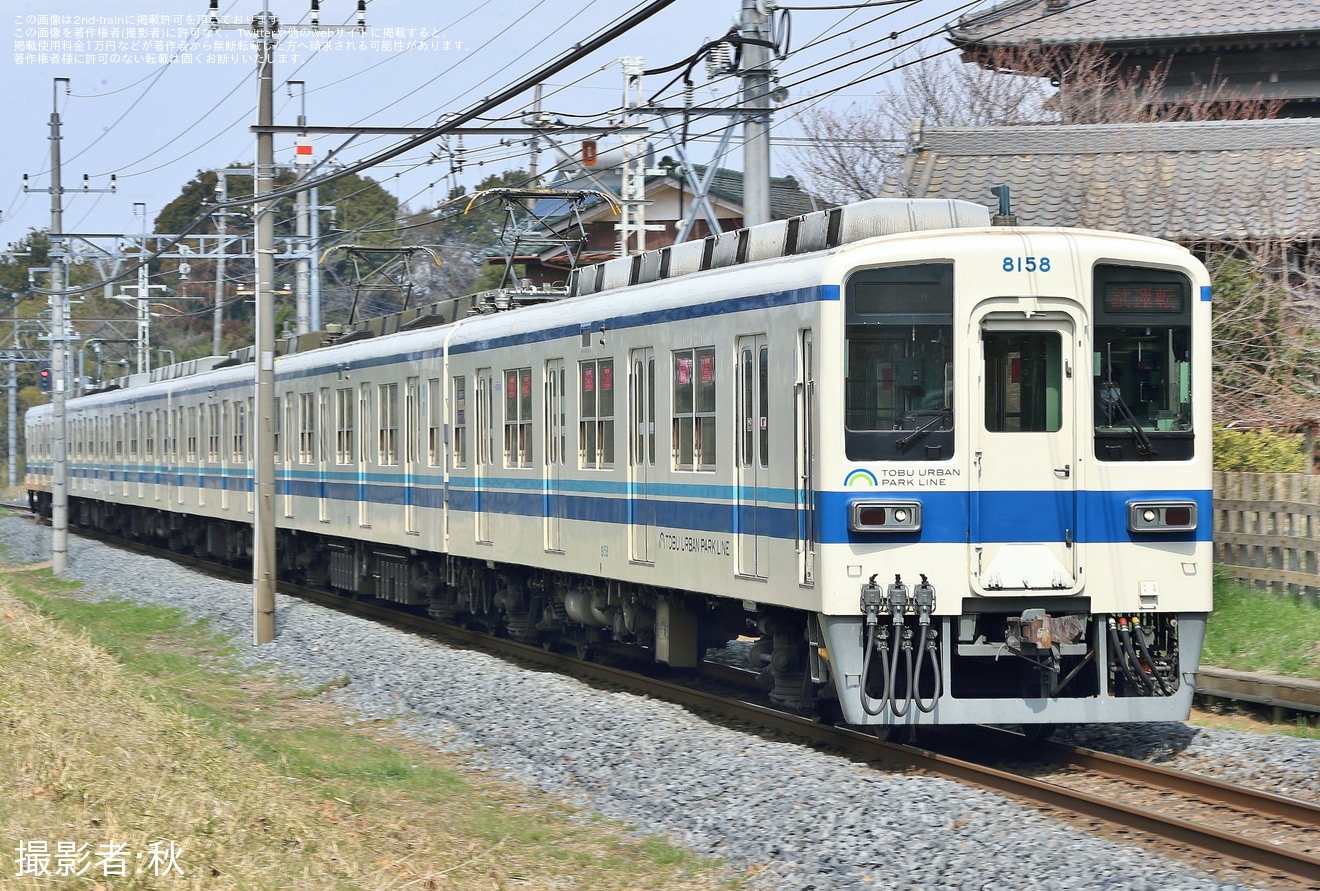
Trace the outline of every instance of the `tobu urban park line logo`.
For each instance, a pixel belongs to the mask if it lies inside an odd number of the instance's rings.
[[[658,537],[658,544],[660,549],[702,555],[725,557],[731,554],[730,543],[728,539],[706,537],[661,531]]]
[[[864,469],[855,469],[846,476],[844,483],[844,487],[868,487],[872,488],[877,487],[878,483],[877,479],[871,471]]]

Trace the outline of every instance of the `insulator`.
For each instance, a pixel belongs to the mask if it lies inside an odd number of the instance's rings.
[[[726,42],[721,42],[711,47],[706,56],[706,68],[708,78],[713,78],[726,73],[732,66],[732,46]]]
[[[690,81],[684,84],[683,97],[684,107],[692,107],[695,103],[695,87]]]

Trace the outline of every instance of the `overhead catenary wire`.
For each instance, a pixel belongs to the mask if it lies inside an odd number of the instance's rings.
[[[492,96],[479,102],[448,120],[375,155],[346,166],[340,170],[302,181],[290,188],[274,190],[251,198],[235,199],[213,205],[155,254],[143,258],[119,274],[87,286],[61,290],[65,294],[83,293],[128,276],[157,256],[173,247],[214,212],[256,204],[267,204],[359,172],[405,153],[436,138],[521,94],[538,82],[550,77],[617,38],[671,5],[676,0],[650,0],[641,9],[615,21],[604,29],[560,54],[556,58]],[[37,288],[37,293],[52,293],[47,290]]]

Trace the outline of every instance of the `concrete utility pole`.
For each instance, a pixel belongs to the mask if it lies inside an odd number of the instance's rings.
[[[58,86],[63,83],[67,92],[70,78],[54,78],[52,113],[50,119],[50,186],[47,190],[51,196],[51,231],[49,237],[50,265],[48,275],[49,304],[51,309],[51,324],[50,328],[52,392],[52,572],[58,576],[67,569],[68,530],[68,480],[66,403],[69,380],[67,354],[67,343],[75,338],[70,333],[67,316],[65,257],[68,251],[62,223],[61,119],[58,110]],[[114,175],[109,189],[91,189],[85,174],[82,192],[111,192],[116,190]],[[24,175],[24,191],[44,191],[29,188]]]
[[[17,486],[17,465],[16,460],[17,448],[17,362],[11,353],[8,363],[7,404],[8,479],[9,488]],[[15,308],[15,329],[17,329],[17,312]]]
[[[274,419],[274,231],[273,204],[259,203],[253,206],[256,217],[256,338],[254,439],[253,459],[255,497],[253,565],[254,599],[254,644],[273,642],[275,634],[274,600],[277,576],[274,515],[275,474],[273,425]],[[273,124],[273,53],[277,44],[278,19],[271,15],[267,1],[260,17],[253,21],[254,41],[257,45],[258,65],[258,125]],[[272,190],[274,170],[273,134],[258,134],[253,196],[258,197]]]
[[[744,126],[744,169],[743,226],[751,226],[770,221],[770,85],[771,81],[769,12],[774,8],[773,0],[742,0],[740,23],[741,36],[753,42],[743,43],[741,75],[743,84]]]
[[[311,331],[310,286],[312,248],[308,240],[312,198],[308,190],[301,190],[295,198],[295,232],[297,253],[295,283],[295,334],[302,335]],[[295,151],[295,163],[302,176],[312,160],[311,145],[304,132],[300,132]],[[300,88],[300,111],[297,122],[300,128],[306,126],[306,86],[303,80],[289,80],[290,96],[295,85]]]
[[[215,260],[215,287],[212,341],[212,355],[222,355],[223,345],[223,323],[225,284],[227,214],[223,211],[215,215],[219,243]],[[217,200],[222,203],[228,200],[226,175],[222,170],[217,177]]]
[[[49,239],[50,272],[48,282],[51,313],[52,428],[52,573],[60,576],[67,568],[68,528],[67,505],[68,468],[67,463],[67,422],[65,409],[67,379],[65,272],[62,239],[62,190],[60,146],[61,138],[58,108],[58,86],[62,80],[68,90],[69,78],[55,78],[50,126],[51,160],[51,231]]]
[[[275,350],[274,309],[274,203],[257,201],[253,207],[256,224],[255,262],[256,272],[254,433],[253,438],[254,541],[252,552],[254,596],[254,644],[270,643],[275,637],[274,597],[278,578],[275,545],[274,372]],[[268,0],[264,0],[262,12],[252,19],[250,27],[257,55],[258,87],[257,143],[254,176],[254,197],[259,198],[273,190],[274,169],[273,98],[273,54],[278,42],[279,19],[270,12]],[[210,28],[219,29],[219,0],[210,0]],[[365,0],[359,0],[356,30],[365,29]],[[319,4],[313,4],[312,27],[319,27]]]

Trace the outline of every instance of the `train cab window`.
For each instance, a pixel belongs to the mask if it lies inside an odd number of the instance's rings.
[[[692,470],[709,471],[715,469],[717,456],[716,387],[715,347],[704,347],[673,352],[673,419],[672,444],[675,470]]]
[[[1062,428],[1063,404],[1062,342],[1059,332],[1003,331],[983,331],[985,425],[988,432],[1056,432]]]
[[[845,451],[849,460],[938,460],[952,458],[954,446],[953,264],[945,262],[861,270],[850,276],[845,285],[845,339],[843,356],[845,381]]]
[[[580,363],[580,425],[579,434],[580,466],[586,469],[608,469],[613,467],[615,457],[614,450],[614,380],[612,359],[585,360]]]
[[[1192,287],[1186,276],[1172,271],[1102,264],[1095,269],[1093,291],[1095,327],[1092,367],[1095,456],[1098,460],[1119,461],[1146,460],[1186,460],[1193,457],[1191,347]]]
[[[504,452],[505,466],[515,468],[531,467],[533,458],[532,373],[530,368],[505,369]]]

